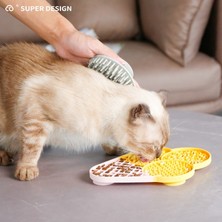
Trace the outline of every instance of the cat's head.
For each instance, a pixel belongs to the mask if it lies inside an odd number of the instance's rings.
[[[143,103],[138,103],[133,105],[129,108],[127,121],[125,131],[125,135],[123,131],[122,138],[119,137],[119,145],[123,146],[129,151],[136,154],[142,156],[145,160],[151,161],[161,155],[162,149],[166,144],[168,140],[170,132],[169,127],[169,116],[165,108],[166,102],[166,97],[164,93],[150,93],[148,99]]]

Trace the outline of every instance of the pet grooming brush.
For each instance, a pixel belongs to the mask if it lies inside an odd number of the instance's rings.
[[[134,85],[133,80],[133,71],[131,67],[128,63],[124,64],[121,64],[113,59],[103,55],[98,55],[89,60],[88,68],[90,68],[102,74],[110,80],[123,85]]]

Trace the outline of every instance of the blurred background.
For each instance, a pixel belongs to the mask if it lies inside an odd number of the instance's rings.
[[[221,71],[222,61],[222,0],[169,0],[165,1],[159,0],[111,0],[107,1],[101,0],[49,0],[50,5],[60,6],[60,13],[68,19],[77,29],[97,37],[102,41],[107,44],[132,66],[135,78],[141,86],[146,89],[155,91],[164,90],[168,91],[168,99],[167,106],[173,108],[222,115]],[[43,40],[28,28],[17,20],[3,9],[1,7],[0,12],[0,45],[19,41],[36,42],[34,43],[44,44]],[[67,11],[61,6],[71,6],[72,10]]]

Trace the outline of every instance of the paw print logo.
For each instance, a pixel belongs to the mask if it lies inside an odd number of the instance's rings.
[[[12,5],[8,5],[5,7],[5,11],[8,12],[13,12],[14,11],[14,7]]]

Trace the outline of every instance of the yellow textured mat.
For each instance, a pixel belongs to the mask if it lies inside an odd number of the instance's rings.
[[[163,152],[159,158],[154,160],[150,163],[141,161],[137,155],[130,153],[124,155],[109,161],[99,164],[95,166],[90,169],[90,177],[96,185],[108,185],[114,183],[143,183],[154,182],[163,183],[167,185],[174,186],[183,184],[188,179],[192,177],[197,169],[200,169],[208,166],[211,162],[211,154],[207,151],[203,149],[199,148],[191,147],[184,147],[182,148],[177,148],[173,149],[167,148],[163,148]]]

